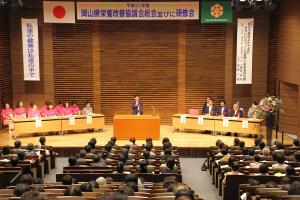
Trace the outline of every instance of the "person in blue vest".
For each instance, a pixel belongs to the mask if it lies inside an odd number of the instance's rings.
[[[132,112],[133,115],[142,115],[143,113],[143,102],[138,94],[136,94],[135,96],[134,94],[134,99],[133,99],[131,104]]]

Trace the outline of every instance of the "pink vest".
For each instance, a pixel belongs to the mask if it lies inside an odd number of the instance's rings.
[[[19,118],[26,117],[26,109],[23,107],[18,107],[20,108],[15,108],[14,113],[16,118]]]
[[[31,109],[32,110],[27,111],[29,112],[27,113],[29,118],[40,117],[41,117],[41,113],[39,109],[35,111]]]
[[[72,114],[72,111],[70,107],[63,107],[62,111],[62,115],[67,116]]]
[[[81,109],[77,106],[72,106],[70,107],[72,114],[75,113],[79,112],[80,110]]]
[[[45,109],[44,111],[44,115],[47,117],[56,116],[56,112],[55,109]]]
[[[6,109],[2,109],[2,113],[1,111],[2,117],[4,119],[9,119],[12,114],[13,116],[13,110],[10,108]]]

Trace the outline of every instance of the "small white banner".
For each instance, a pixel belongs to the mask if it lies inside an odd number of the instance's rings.
[[[227,118],[223,118],[222,125],[223,123],[223,127],[229,127],[229,120]]]
[[[24,80],[27,81],[39,81],[40,79],[39,54],[39,49],[38,28],[38,23],[37,19],[26,19],[22,18],[21,21],[22,32],[23,52],[23,56],[24,76]]]
[[[42,120],[38,118],[38,119],[35,120],[35,124],[36,128],[41,128],[42,126]]]
[[[254,24],[254,20],[255,19],[252,18],[248,19],[238,19],[237,28],[237,45],[236,50],[237,48],[236,55],[236,84],[252,84],[252,65],[253,43],[253,36]]]
[[[71,116],[69,118],[69,125],[72,125],[70,126],[75,125],[75,117]]]
[[[248,127],[248,120],[242,120],[242,128],[247,129]]]
[[[198,116],[198,125],[202,125],[200,126],[204,125],[204,121],[203,116]]]
[[[193,1],[191,2],[77,2],[77,19],[80,20],[199,20],[199,1]]]
[[[92,115],[87,115],[86,118],[86,123],[88,124],[92,124],[93,123],[93,119]]]
[[[184,114],[185,115],[181,115],[180,118],[180,123],[182,124],[186,124],[186,115]]]

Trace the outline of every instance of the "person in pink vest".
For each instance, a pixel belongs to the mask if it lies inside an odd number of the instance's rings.
[[[44,111],[45,113],[45,111],[48,107],[49,101],[45,101],[45,104],[44,105],[40,110],[42,116],[45,116]]]
[[[78,106],[76,101],[72,101],[72,105],[70,107],[72,114],[80,114],[80,110],[79,106]]]
[[[9,133],[12,134],[13,130],[12,122],[11,124],[10,122],[10,118],[13,117],[13,111],[10,107],[9,103],[5,103],[5,107],[6,108],[2,109],[1,113],[2,117],[2,124],[5,126],[9,126]]]
[[[68,102],[66,100],[63,105],[62,114],[61,112],[62,116],[67,116],[72,115],[72,111],[71,107],[70,107]]]
[[[14,117],[17,118],[25,118],[26,116],[26,108],[24,106],[22,101],[18,101],[16,105],[16,108],[14,110]]]
[[[47,117],[52,117],[57,116],[56,110],[55,110],[52,102],[48,102],[48,106],[47,107],[44,111],[44,116]]]
[[[55,109],[56,113],[58,116],[62,115],[63,108],[63,104],[62,101],[59,100],[58,103],[54,109]]]
[[[38,110],[37,104],[33,102],[31,102],[31,108],[28,109],[27,114],[28,118],[41,117],[41,113],[39,108]]]

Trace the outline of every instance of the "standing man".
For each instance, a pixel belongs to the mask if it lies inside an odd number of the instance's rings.
[[[143,102],[140,98],[140,96],[136,94],[134,97],[134,101],[133,99],[131,105],[132,110],[132,114],[135,115],[142,115],[143,113]]]

